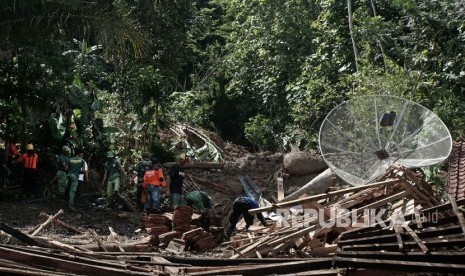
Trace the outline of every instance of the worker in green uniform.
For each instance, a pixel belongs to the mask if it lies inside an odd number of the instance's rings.
[[[146,152],[145,151],[142,155],[142,160],[137,163],[134,167],[133,173],[131,177],[131,182],[135,184],[136,186],[136,200],[137,208],[141,213],[144,209],[145,201],[146,200],[146,196],[147,195],[143,194],[143,190],[142,185],[144,176],[146,171],[150,170],[152,168],[152,164],[150,158],[150,153]]]
[[[62,148],[62,152],[61,154],[57,156],[57,170],[56,174],[57,184],[57,194],[60,199],[64,199],[64,197],[68,182],[67,176],[69,160],[69,157],[71,153],[71,149],[67,146],[63,146]],[[53,189],[52,192],[52,197],[55,197],[54,192],[55,194],[55,189]]]
[[[213,204],[211,198],[205,193],[201,191],[194,191],[189,193],[188,193],[185,198],[186,205],[192,207],[196,210],[201,213],[205,212],[213,207]]]
[[[74,206],[74,200],[76,196],[76,192],[78,187],[79,174],[83,171],[85,170],[85,161],[81,158],[80,153],[81,155],[81,150],[77,149],[75,151],[75,156],[69,159],[68,166],[68,174],[67,174],[70,187],[69,192],[69,198],[68,205],[70,210],[75,211],[76,211],[75,207]]]
[[[102,182],[102,188],[105,183],[105,181],[108,181],[107,185],[106,196],[106,197],[110,197],[115,193],[119,193],[120,185],[120,179],[122,170],[121,167],[120,162],[116,159],[114,154],[112,151],[108,151],[107,156],[108,160],[105,162],[104,166],[105,170]]]
[[[186,205],[190,206],[195,210],[201,213],[200,222],[201,226],[205,231],[209,231],[210,227],[212,223],[211,221],[212,217],[216,215],[212,209],[213,207],[213,203],[210,197],[205,193],[201,191],[192,191],[187,194],[185,198]]]

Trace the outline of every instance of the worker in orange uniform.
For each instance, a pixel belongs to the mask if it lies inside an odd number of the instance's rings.
[[[23,183],[22,187],[27,201],[36,199],[38,195],[38,187],[37,178],[38,174],[37,171],[38,155],[34,151],[34,146],[31,144],[26,144],[26,153],[22,154],[17,160],[18,164],[21,164],[24,169],[23,178]]]
[[[156,212],[160,212],[160,188],[166,188],[166,183],[164,178],[162,169],[160,167],[158,158],[154,157],[151,161],[152,165],[151,169],[145,172],[143,179],[143,187],[146,191],[147,196],[147,200],[144,207],[144,212],[148,212],[150,208]]]

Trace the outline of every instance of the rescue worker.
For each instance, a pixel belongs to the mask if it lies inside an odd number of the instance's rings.
[[[147,200],[144,207],[145,213],[151,209],[157,212],[160,212],[160,188],[166,188],[167,185],[163,176],[163,172],[159,165],[159,159],[154,157],[151,161],[152,167],[150,170],[146,171],[143,180],[143,187],[146,191],[147,196]]]
[[[6,166],[8,178],[6,178],[8,185],[12,186],[17,184],[18,183],[18,179],[17,158],[20,156],[16,145],[15,141],[10,141],[7,148],[6,153]]]
[[[204,213],[213,207],[213,203],[210,197],[205,193],[201,191],[193,191],[189,193],[188,193],[185,198],[186,205],[192,207],[197,211],[201,213]]]
[[[182,195],[183,191],[184,171],[184,167],[187,161],[184,153],[178,156],[178,162],[171,167],[168,172],[169,179],[170,179],[169,183],[170,203],[170,207],[174,208],[179,205],[183,205],[183,199]]]
[[[229,218],[229,225],[226,234],[226,238],[230,239],[229,238],[235,230],[236,225],[241,215],[242,215],[246,224],[246,231],[252,225],[254,221],[254,217],[248,211],[251,209],[258,208],[259,206],[257,202],[253,198],[249,197],[239,197],[234,200],[233,207],[231,214]],[[267,226],[265,219],[261,213],[257,213],[256,215],[259,220],[263,226]]]
[[[77,186],[75,201],[81,194],[82,188],[84,184],[84,183],[88,178],[88,165],[84,158],[83,157],[83,150],[81,149],[77,149],[76,152],[77,150],[76,154],[83,159],[84,163],[84,166],[82,170],[80,171],[78,181],[78,188]]]
[[[56,189],[52,189],[52,198],[55,198],[55,193],[57,189],[57,195],[57,196],[64,200],[65,192],[67,188],[68,181],[67,176],[69,160],[69,157],[71,153],[71,149],[67,146],[63,146],[62,149],[62,153],[58,156],[57,157],[57,171],[56,176],[58,188]]]
[[[106,197],[110,197],[115,193],[119,193],[120,185],[120,179],[122,170],[121,167],[120,162],[116,159],[114,154],[112,151],[108,151],[107,156],[108,160],[105,162],[104,167],[104,174],[102,182],[102,188],[107,180],[107,184]]]
[[[23,181],[22,185],[23,191],[26,197],[26,200],[36,199],[38,195],[37,171],[38,155],[34,152],[34,148],[33,144],[26,144],[26,153],[22,154],[17,160],[18,164],[22,164],[23,170],[24,168],[23,175]]]
[[[192,207],[197,211],[201,213],[200,220],[200,225],[205,231],[209,231],[212,223],[211,218],[216,216],[215,212],[212,210],[213,206],[213,203],[211,199],[205,192],[199,191],[192,191],[186,195],[185,199],[186,205]]]
[[[143,195],[143,190],[142,185],[144,176],[146,171],[148,171],[152,166],[150,159],[150,153],[146,152],[145,151],[142,155],[142,160],[137,163],[134,167],[133,173],[131,177],[131,182],[135,184],[136,186],[136,202],[138,210],[141,212],[144,210],[144,206],[146,201],[146,195]]]
[[[81,151],[79,150],[75,150],[75,156],[69,159],[68,166],[68,175],[67,173],[70,188],[69,191],[69,197],[68,206],[72,211],[76,211],[75,207],[74,206],[75,201],[76,193],[78,186],[79,175],[85,168],[85,162],[81,157]]]

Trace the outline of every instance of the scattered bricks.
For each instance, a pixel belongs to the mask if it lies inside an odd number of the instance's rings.
[[[177,206],[176,206],[174,214],[175,213],[176,215],[176,211],[184,213],[190,213],[190,216],[188,217],[191,217],[193,213],[193,208],[189,206],[185,205],[179,205]]]
[[[150,224],[154,224],[158,226],[164,226],[162,225],[170,226],[171,224],[171,223],[170,219],[163,215],[157,214],[150,214],[147,220],[147,223]]]
[[[154,226],[156,227],[146,228],[148,234],[158,237],[159,235],[164,233],[169,232],[169,230],[167,226]]]
[[[197,228],[186,232],[182,234],[182,239],[187,242],[185,243],[190,243],[190,242],[192,239],[193,238],[204,233],[204,230],[201,228]]]
[[[184,225],[182,226],[177,226],[173,228],[173,230],[181,233],[186,232],[191,230],[191,227],[188,225]]]
[[[153,236],[154,238],[154,245],[158,245],[159,243],[159,235],[169,232],[169,230],[167,226],[155,226],[157,227],[146,228],[147,233]]]
[[[193,212],[193,210],[191,207],[187,206],[179,205],[181,206],[177,206],[174,212],[173,219],[173,230],[175,230],[181,232],[185,232],[191,230],[190,223]]]
[[[190,244],[193,245],[194,245],[200,240],[207,237],[212,237],[211,233],[205,232],[204,232],[199,235],[197,235],[191,239]]]
[[[217,243],[221,243],[223,241],[224,235],[224,227],[218,227],[212,226],[211,228],[210,226],[210,231],[214,238]]]
[[[169,231],[171,232],[164,233],[159,235],[158,237],[160,242],[160,246],[164,246],[168,245],[171,240],[175,238],[180,238],[182,234],[180,232],[174,231]]]
[[[217,246],[217,243],[214,237],[210,234],[211,235],[206,236],[201,239],[197,240],[193,247],[197,250],[201,252],[211,249]],[[207,234],[209,234],[208,232]]]
[[[186,247],[186,242],[180,239],[174,238],[174,239],[170,241],[166,249],[167,252],[178,254],[184,251]]]

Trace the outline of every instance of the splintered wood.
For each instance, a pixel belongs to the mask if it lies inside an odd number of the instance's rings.
[[[240,230],[224,243],[224,228],[216,225],[205,228],[199,227],[199,217],[189,206],[178,206],[173,213],[151,214],[142,218],[141,224],[145,238],[135,242],[128,242],[109,226],[110,234],[105,238],[92,229],[81,229],[59,220],[61,210],[54,215],[40,214],[46,220],[28,233],[24,233],[4,223],[0,222],[0,234],[13,236],[25,245],[0,245],[0,274],[13,275],[204,275],[349,275],[358,269],[362,275],[386,275],[390,272],[451,273],[465,274],[465,220],[463,214],[464,199],[456,200],[451,196],[448,203],[441,204],[429,186],[410,170],[396,168],[388,172],[383,180],[363,186],[350,187],[250,210],[250,213],[266,212],[276,223],[268,226],[251,225],[247,231]],[[39,236],[50,225],[63,228],[88,240],[88,244],[75,245]],[[241,220],[235,227],[242,229],[245,223]],[[205,253],[213,257],[198,257],[199,253]],[[185,255],[197,254],[197,258]]]
[[[390,218],[388,225],[392,222],[397,214],[417,214],[415,221],[416,225],[421,225],[418,216],[418,210],[425,207],[431,207],[440,202],[430,188],[422,180],[409,170],[395,168],[388,172],[382,181],[362,186],[352,187],[311,196],[286,202],[279,202],[271,206],[254,209],[249,211],[251,213],[276,211],[277,216],[276,225],[272,233],[267,233],[268,229],[255,231],[255,240],[247,239],[246,233],[238,233],[227,245],[234,246],[234,251],[229,252],[229,258],[237,258],[242,255],[251,258],[289,256],[335,256],[340,234],[349,230],[362,228]],[[424,253],[427,249],[408,225],[400,225],[395,227],[398,242],[396,245],[399,250],[403,248],[405,242],[401,239],[406,233],[409,237],[408,241],[413,240]]]

